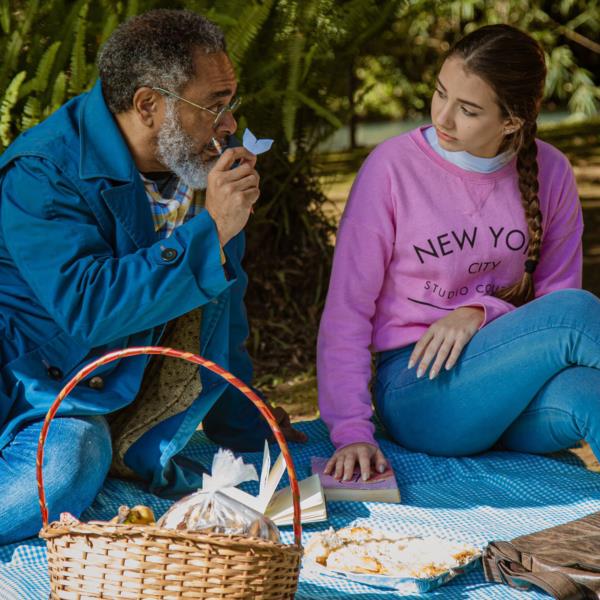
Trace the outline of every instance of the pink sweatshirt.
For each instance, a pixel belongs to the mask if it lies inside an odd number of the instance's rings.
[[[491,295],[496,289],[518,281],[523,273],[529,236],[518,187],[515,158],[492,174],[466,171],[443,159],[427,144],[421,128],[383,142],[368,157],[356,177],[338,231],[331,280],[319,331],[317,364],[320,411],[336,448],[357,442],[374,443],[371,398],[368,386],[371,375],[371,353],[402,347],[418,341],[430,325],[460,306],[481,306],[485,312],[484,325],[516,307]],[[567,158],[553,146],[538,140],[539,194],[544,229],[540,261],[534,274],[536,297],[562,288],[581,288],[583,219],[574,176]]]

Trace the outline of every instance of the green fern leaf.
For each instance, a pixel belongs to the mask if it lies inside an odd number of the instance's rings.
[[[370,2],[366,3],[361,0],[355,0],[356,8],[348,16],[348,30],[352,38],[352,43],[347,47],[346,52],[348,55],[356,54],[366,41],[370,39],[385,27],[392,16],[404,2],[404,0],[390,0],[385,3],[383,8],[377,6],[377,3]],[[355,32],[359,32],[357,36]],[[367,25],[360,25],[362,23]]]
[[[62,42],[58,41],[52,44],[44,53],[38,65],[35,77],[23,85],[20,90],[19,97],[22,98],[28,96],[32,91],[43,92],[47,89],[49,76],[53,66],[56,55]]]
[[[572,77],[571,84],[574,90],[568,103],[568,106],[571,113],[583,115],[587,117],[591,117],[598,114],[598,98],[600,98],[600,87],[595,86],[590,72],[582,68],[577,68],[574,72]]]
[[[48,48],[42,57],[38,66],[35,79],[36,83],[36,91],[42,92],[47,88],[49,76],[53,66],[58,51],[61,45],[61,41],[56,41]]]
[[[346,35],[354,36],[357,32],[361,32],[372,23],[381,11],[381,9],[374,0],[351,0],[344,4],[343,10],[339,10],[338,17],[341,27]]]
[[[329,110],[307,96],[301,92],[297,91],[296,95],[301,102],[310,108],[319,116],[328,121],[331,125],[337,129],[343,127],[343,123]]]
[[[23,112],[21,120],[21,131],[27,130],[40,122],[42,113],[41,104],[40,100],[36,97],[32,96],[27,101],[23,109]]]
[[[204,11],[198,10],[195,12],[203,12],[208,19],[214,23],[227,30],[236,26],[238,22],[238,20],[230,15],[219,12],[217,12],[215,8],[211,7],[208,11]]]
[[[5,35],[9,35],[11,24],[11,17],[9,0],[1,0],[0,5],[0,24]]]
[[[129,18],[139,14],[139,4],[138,0],[128,0],[125,14],[125,18]]]
[[[39,5],[39,0],[29,0],[29,1],[24,11],[25,18],[22,22],[20,30],[21,35],[25,40],[28,35],[34,21],[37,16]]]
[[[77,0],[74,2],[65,3],[64,9],[68,11],[61,21],[61,36],[62,44],[58,51],[52,70],[50,74],[49,81],[55,81],[61,71],[68,71],[74,43],[75,39],[75,31],[79,21],[79,15],[83,6],[87,4],[89,0]],[[43,104],[51,102],[52,88],[48,87],[43,98]]]
[[[103,26],[98,45],[102,46],[107,39],[117,26],[119,22],[119,18],[117,13],[110,10]]]
[[[86,19],[89,6],[87,2],[81,8],[75,29],[75,40],[71,56],[70,65],[71,71],[69,85],[69,93],[74,94],[78,94],[82,92],[87,82],[87,67],[85,53],[85,41],[86,27],[87,23]]]
[[[299,105],[298,91],[302,57],[305,44],[305,38],[302,33],[296,32],[291,41],[288,47],[289,51],[288,55],[289,61],[288,79],[286,93],[286,98],[283,105],[282,112],[284,132],[288,142],[292,141],[294,134],[296,115]]]
[[[292,94],[288,96],[287,95],[282,107],[282,122],[285,135],[287,141],[291,142],[294,136],[296,114],[298,109],[299,102],[294,94]]]
[[[313,59],[317,52],[319,48],[318,44],[314,43],[311,47],[306,53],[304,57],[304,64],[301,79],[305,80],[309,73],[311,68]]]
[[[23,38],[18,30],[14,30],[7,43],[0,68],[0,89],[4,89],[7,81],[11,73],[15,70],[18,63],[18,59],[23,45]]]
[[[13,120],[11,112],[17,101],[20,87],[27,74],[26,71],[20,71],[11,81],[7,88],[0,105],[0,140],[5,147],[9,145],[12,140],[12,132]]]
[[[235,26],[228,31],[227,39],[228,53],[235,65],[240,65],[247,50],[260,31],[271,11],[273,0],[266,0],[260,4],[252,4],[246,7],[241,14]]]
[[[52,91],[51,101],[50,101],[48,114],[55,111],[61,106],[65,99],[67,87],[67,78],[65,72],[61,71],[58,75],[53,86]]]

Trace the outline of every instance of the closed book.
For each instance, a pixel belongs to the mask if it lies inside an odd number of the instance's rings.
[[[363,481],[358,467],[349,481],[339,481],[331,475],[324,475],[324,469],[329,459],[321,457],[311,457],[311,472],[318,475],[327,501],[358,501],[400,503],[400,493],[393,470],[388,466],[385,472],[381,473],[372,472],[370,479]]]

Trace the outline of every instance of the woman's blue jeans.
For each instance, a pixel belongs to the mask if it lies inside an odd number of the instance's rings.
[[[455,456],[474,454],[490,448],[498,441],[507,449],[521,452],[546,453],[570,447],[585,439],[590,445],[596,457],[600,459],[600,300],[590,292],[570,289],[550,293],[502,316],[479,330],[465,347],[455,367],[448,371],[443,369],[435,380],[429,380],[428,373],[418,380],[415,368],[408,370],[407,364],[414,345],[384,352],[378,355],[375,385],[375,405],[378,416],[393,439],[405,448],[434,455]]]
[[[50,425],[44,451],[43,475],[45,492],[51,521],[59,518],[60,512],[67,511],[78,517],[91,504],[102,486],[109,469],[112,455],[110,431],[104,416],[55,418]],[[44,421],[36,421],[26,425],[19,431],[10,444],[0,451],[0,544],[12,543],[37,534],[42,526],[36,479],[36,457],[39,435]]]

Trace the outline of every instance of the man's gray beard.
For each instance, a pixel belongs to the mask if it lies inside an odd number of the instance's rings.
[[[191,137],[183,130],[175,108],[175,103],[169,99],[166,103],[165,119],[158,133],[157,140],[157,157],[161,163],[178,176],[183,183],[194,189],[206,189],[208,174],[218,159],[204,161],[195,149],[195,144]]]

